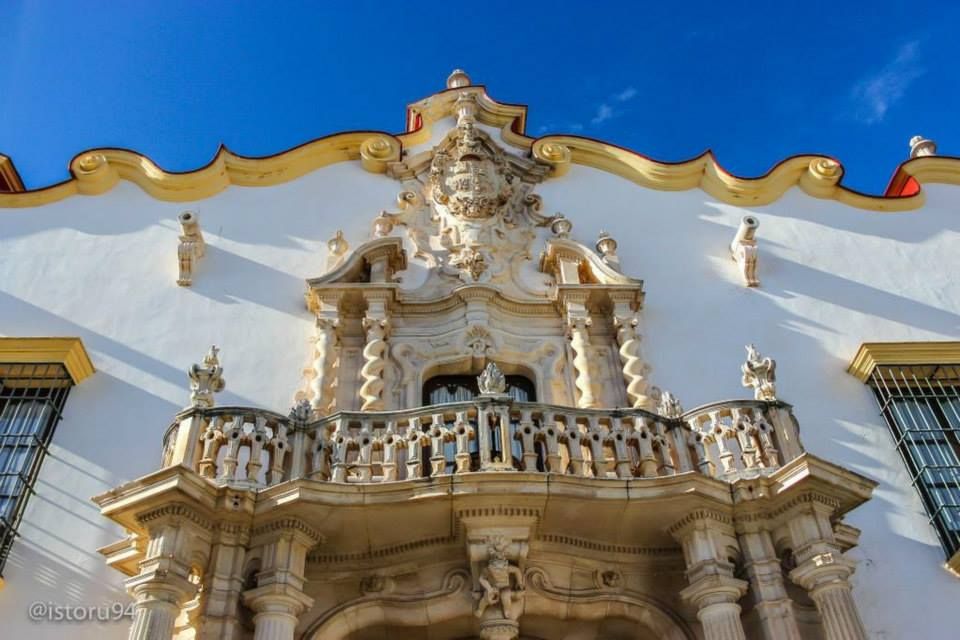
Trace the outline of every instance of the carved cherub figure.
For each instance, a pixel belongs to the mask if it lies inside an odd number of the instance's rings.
[[[511,564],[505,553],[510,543],[500,535],[489,541],[488,548],[488,561],[479,577],[479,582],[483,589],[481,593],[477,594],[478,601],[475,613],[477,617],[482,617],[489,606],[499,604],[504,618],[514,620],[519,619],[521,605],[524,589],[524,577],[519,568]]]

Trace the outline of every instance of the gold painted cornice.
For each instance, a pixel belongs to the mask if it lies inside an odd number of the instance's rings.
[[[70,376],[74,384],[78,384],[94,373],[95,369],[80,339],[75,337],[0,337],[0,364],[62,364]]]
[[[960,342],[954,341],[932,342],[897,342],[863,343],[846,371],[863,382],[868,380],[877,366],[890,365],[914,366],[919,365],[941,365],[960,364]]]
[[[852,207],[881,212],[913,211],[924,204],[923,184],[935,183],[960,185],[960,158],[941,156],[919,157],[900,164],[890,185],[916,180],[916,194],[899,196],[892,187],[886,195],[868,195],[842,186],[843,166],[832,158],[816,155],[793,156],[782,161],[761,177],[749,178],[735,176],[724,169],[710,151],[684,162],[661,162],[612,144],[580,136],[558,134],[535,139],[525,134],[527,106],[501,103],[489,97],[482,84],[444,90],[408,106],[406,132],[395,135],[374,131],[345,132],[323,137],[275,155],[256,158],[239,155],[222,146],[209,164],[187,173],[167,172],[144,155],[125,149],[107,148],[84,151],[70,162],[71,179],[42,189],[0,192],[0,208],[43,206],[77,194],[98,195],[110,190],[120,179],[131,181],[159,200],[176,202],[193,201],[210,197],[230,186],[270,186],[284,183],[327,165],[347,161],[361,161],[363,167],[372,172],[384,172],[390,162],[398,161],[404,149],[429,141],[433,124],[455,113],[457,100],[466,94],[476,100],[478,121],[501,129],[504,142],[551,166],[553,177],[560,177],[574,164],[607,171],[650,189],[676,191],[700,188],[719,201],[740,206],[760,206],[774,202],[795,186],[816,198],[831,199]],[[16,176],[12,163],[0,161],[0,170]]]

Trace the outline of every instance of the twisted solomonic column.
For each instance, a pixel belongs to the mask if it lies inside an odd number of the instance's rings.
[[[311,407],[318,415],[328,411],[332,402],[332,392],[334,377],[334,363],[338,346],[337,319],[318,319],[316,324],[315,355],[313,366],[314,377],[310,385],[312,394]]]
[[[572,317],[569,324],[570,330],[571,347],[574,353],[573,364],[576,371],[575,385],[581,393],[576,405],[580,408],[594,408],[599,404],[593,392],[593,384],[590,369],[590,356],[589,352],[590,342],[587,328],[591,323],[589,317]]]
[[[385,355],[387,347],[386,336],[389,324],[387,319],[368,316],[363,319],[363,327],[366,332],[366,342],[363,352],[364,363],[360,371],[363,382],[360,389],[360,395],[363,401],[361,411],[373,411],[382,410],[384,406],[382,395],[384,387],[383,374],[386,364]]]
[[[634,315],[614,316],[613,322],[619,347],[619,353],[622,364],[622,370],[626,385],[626,390],[633,407],[650,410],[655,409],[655,404],[652,398],[646,394],[648,384],[646,379],[647,365],[643,362],[641,354],[641,336],[637,330],[638,318]]]

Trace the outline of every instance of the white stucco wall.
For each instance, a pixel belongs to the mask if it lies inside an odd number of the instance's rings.
[[[380,209],[392,207],[399,184],[349,163],[325,168],[286,185],[266,188],[234,188],[194,204],[160,203],[127,182],[98,197],[77,196],[42,208],[0,211],[0,334],[80,336],[99,371],[72,392],[5,571],[6,587],[0,594],[0,620],[11,637],[99,639],[126,637],[126,624],[31,623],[27,614],[31,601],[93,605],[125,600],[120,575],[108,569],[96,549],[119,538],[123,532],[101,517],[88,498],[158,467],[161,434],[188,397],[185,369],[213,343],[220,345],[227,386],[218,403],[255,405],[285,412],[309,362],[313,320],[303,305],[304,279],[323,273],[327,239],[340,227],[353,247],[365,239],[369,223]],[[806,448],[814,453],[880,481],[874,499],[846,519],[862,531],[855,593],[872,638],[949,638],[960,621],[960,580],[944,571],[942,553],[868,389],[844,371],[861,341],[956,339],[960,308],[960,284],[952,278],[960,238],[955,208],[960,188],[927,186],[927,205],[918,213],[886,214],[855,210],[793,190],[775,204],[748,210],[760,219],[759,289],[744,288],[727,249],[744,209],[715,202],[701,191],[656,192],[592,169],[573,167],[566,177],[538,186],[547,213],[561,211],[574,222],[573,238],[591,246],[601,228],[619,240],[624,273],[645,279],[647,296],[643,314],[646,355],[653,367],[651,382],[674,392],[688,408],[710,401],[750,396],[740,385],[739,367],[748,341],[777,359],[779,396],[795,406]],[[199,211],[208,249],[191,288],[176,287],[177,214],[187,207]]]

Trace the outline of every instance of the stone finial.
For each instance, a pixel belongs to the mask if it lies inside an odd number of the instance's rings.
[[[927,139],[920,135],[916,135],[911,138],[909,142],[910,150],[910,158],[914,158],[928,156],[934,156],[937,152],[937,145],[933,140]]]
[[[294,404],[289,413],[289,418],[299,423],[307,423],[313,415],[313,409],[310,401],[305,398],[301,398]]]
[[[177,281],[178,286],[191,286],[194,268],[199,259],[205,255],[205,244],[196,212],[190,211],[184,211],[177,217],[181,227],[181,233],[179,237],[178,254],[179,275]]]
[[[219,362],[218,356],[219,348],[213,344],[203,359],[202,364],[195,364],[188,370],[191,392],[191,406],[199,408],[212,408],[214,404],[214,393],[222,391],[225,387],[225,381],[222,376],[223,370]]]
[[[489,362],[483,372],[477,379],[478,385],[481,395],[501,395],[505,393],[506,389],[506,381],[503,373],[495,363]]]
[[[760,285],[757,275],[757,243],[755,235],[760,222],[753,216],[744,216],[741,220],[738,230],[730,246],[731,257],[736,261],[739,268],[745,284],[750,287],[754,287]]]
[[[383,209],[373,221],[373,229],[372,234],[374,238],[383,238],[389,236],[395,226],[391,215]]]
[[[326,265],[327,271],[331,271],[340,265],[349,249],[349,245],[345,239],[342,230],[337,230],[334,236],[327,241],[328,253]]]
[[[683,413],[683,407],[677,398],[670,391],[661,391],[658,409],[658,413],[663,416],[670,419],[678,419]]]
[[[608,232],[601,230],[596,243],[596,249],[601,256],[604,263],[617,271],[620,271],[620,259],[616,252],[618,247],[618,243]]]
[[[747,359],[741,368],[743,374],[742,381],[743,386],[754,388],[755,400],[776,401],[775,375],[776,361],[768,357],[764,358],[752,343],[746,346]]]
[[[471,86],[471,80],[465,71],[461,69],[456,69],[451,72],[446,81],[446,88],[451,89],[459,88]]]
[[[568,238],[573,227],[573,223],[561,213],[557,213],[553,218],[553,220],[550,225],[550,228],[553,234],[559,238],[565,239]]]

